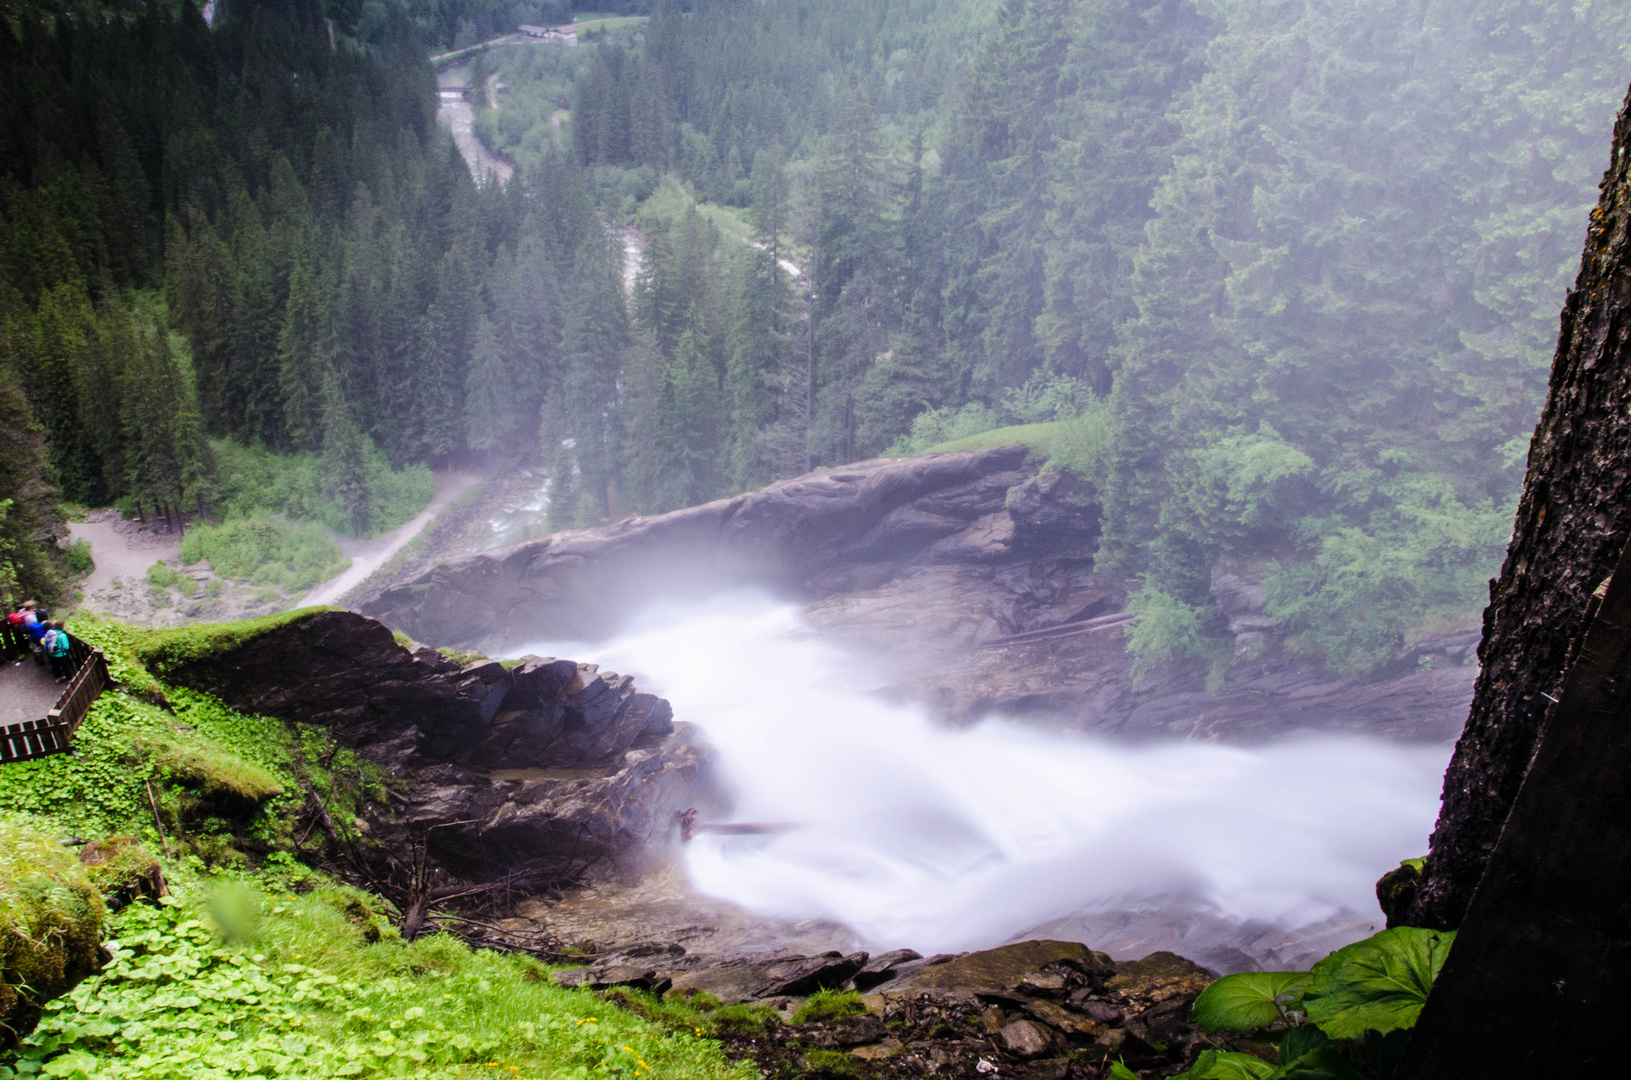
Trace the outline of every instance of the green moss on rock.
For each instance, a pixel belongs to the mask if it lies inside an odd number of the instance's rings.
[[[223,749],[207,745],[185,745],[166,743],[155,747],[154,758],[166,780],[183,790],[191,804],[186,809],[189,814],[225,818],[240,818],[252,813],[265,802],[284,792],[284,787],[272,773],[258,765]]]
[[[141,840],[134,836],[122,835],[107,838],[87,845],[80,853],[80,862],[85,868],[90,879],[109,905],[117,909],[139,898],[157,899],[168,894],[161,864]]]
[[[254,619],[231,622],[193,625],[174,628],[137,631],[133,642],[136,658],[155,674],[162,677],[182,665],[199,662],[239,648],[247,642],[270,631],[332,609],[325,607],[311,607]]]
[[[100,893],[74,855],[55,840],[15,824],[0,822],[0,967],[5,972],[0,982],[0,1049],[8,1049],[37,1025],[44,1003],[67,992],[99,967],[99,944],[106,910]]]

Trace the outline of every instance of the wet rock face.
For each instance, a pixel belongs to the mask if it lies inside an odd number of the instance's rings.
[[[677,811],[692,802],[706,775],[707,756],[689,725],[675,725],[667,701],[637,690],[631,678],[565,659],[526,657],[512,668],[486,658],[463,666],[424,645],[401,646],[381,623],[353,613],[333,610],[305,617],[166,674],[171,681],[214,693],[233,708],[319,726],[408,782],[406,805],[395,812],[378,807],[371,827],[383,839],[402,839],[433,827],[432,850],[449,867],[464,873],[499,873],[544,865],[633,864],[661,843]]]
[[[1099,509],[1092,486],[1063,472],[1040,475],[1024,446],[863,462],[813,473],[746,494],[656,517],[632,518],[603,528],[562,534],[442,565],[409,585],[392,589],[365,605],[364,611],[424,641],[499,649],[547,629],[555,635],[602,635],[657,596],[701,594],[728,584],[757,583],[809,598],[878,585],[914,564],[990,564],[1057,551],[1091,552],[1097,542]]]
[[[1210,687],[1205,663],[1158,669],[1135,687],[1125,643],[1128,582],[1095,570],[1100,510],[1093,485],[1066,471],[1042,471],[1021,446],[979,452],[863,462],[775,484],[760,491],[657,517],[637,518],[449,562],[368,602],[364,610],[417,637],[444,645],[510,649],[544,634],[603,636],[659,597],[708,595],[725,587],[756,583],[809,603],[809,620],[889,667],[898,697],[931,703],[946,719],[962,723],[989,714],[1036,717],[1065,730],[1137,737],[1268,739],[1299,729],[1376,732],[1390,737],[1446,741],[1459,732],[1476,673],[1477,630],[1425,637],[1385,669],[1360,679],[1340,679],[1287,652],[1264,608],[1265,563],[1216,568],[1212,591],[1235,639],[1236,662],[1222,688]],[[514,729],[510,746],[552,735],[523,725]]]
[[[1099,1078],[1117,1058],[1146,1075],[1169,1075],[1210,1044],[1188,1021],[1193,1000],[1215,975],[1171,953],[1156,953],[1139,961],[1116,962],[1075,942],[1029,941],[973,953],[925,958],[905,949],[870,958],[865,953],[767,958],[696,955],[636,945],[584,968],[555,973],[556,980],[566,986],[666,988],[666,996],[690,1001],[703,992],[725,1003],[761,1006],[758,1024],[747,1033],[721,1035],[733,1055],[751,1056],[767,1075],[811,1073],[811,1050],[842,1050],[849,1054],[845,1072],[868,1077],[933,1076],[953,1077]],[[867,1014],[805,1023],[792,1022],[804,996],[820,988],[857,988],[879,973],[885,977],[861,998]]]

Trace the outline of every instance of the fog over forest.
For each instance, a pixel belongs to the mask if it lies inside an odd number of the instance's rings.
[[[1530,2],[1244,3],[922,0],[672,4],[583,34],[582,47],[516,46],[476,56],[466,73],[503,91],[476,95],[474,131],[517,169],[509,184],[476,183],[438,124],[427,52],[569,14],[542,6],[275,5],[223,3],[210,30],[191,8],[83,8],[71,34],[43,8],[4,35],[3,323],[10,545],[19,594],[49,591],[54,572],[27,539],[51,531],[41,481],[77,504],[231,505],[378,532],[390,481],[404,469],[530,454],[554,475],[549,524],[573,527],[695,504],[803,472],[1028,424],[1103,495],[1102,566],[1142,581],[1133,649],[1148,657],[1207,656],[1220,639],[1207,574],[1219,558],[1270,557],[1269,610],[1311,658],[1348,673],[1375,665],[1414,627],[1475,613],[1504,542],[1556,327],[1627,61],[1627,13],[1614,4]],[[303,498],[249,494],[234,445],[314,456]],[[624,296],[625,223],[644,239],[631,303]],[[341,48],[309,29],[331,17]]]
[[[1600,821],[1618,749],[1548,716],[1610,717],[1631,585],[1613,586],[1626,494],[1620,349],[1631,133],[1631,5],[1613,0],[177,0],[9,0],[0,6],[0,1039],[0,1074],[157,1080],[285,1076],[1051,1080],[1390,1080],[1476,890],[1582,903],[1566,874],[1485,868],[1589,849],[1518,798],[1532,759],[1556,821]],[[1608,999],[1571,968],[1520,1019],[1546,1032]],[[1528,930],[1492,921],[1481,959]],[[1615,952],[1573,940],[1582,973]]]

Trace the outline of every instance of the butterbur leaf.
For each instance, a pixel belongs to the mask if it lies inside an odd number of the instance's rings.
[[[1279,1055],[1282,1066],[1289,1065],[1308,1053],[1331,1045],[1331,1039],[1317,1027],[1305,1024],[1287,1031],[1279,1044]]]
[[[1209,1033],[1223,1031],[1245,1034],[1267,1027],[1281,1019],[1283,1006],[1301,995],[1310,983],[1311,974],[1284,972],[1246,972],[1223,977],[1209,985],[1194,1003],[1194,1017],[1197,1024]]]
[[[1113,1080],[1140,1080],[1137,1074],[1124,1064],[1124,1062],[1119,1059],[1111,1064],[1109,1076]]]
[[[1306,1053],[1274,1074],[1271,1080],[1373,1080],[1372,1075],[1345,1058],[1334,1045],[1327,1045]]]
[[[1275,1066],[1252,1055],[1234,1052],[1209,1050],[1200,1054],[1195,1063],[1190,1069],[1171,1078],[1171,1080],[1266,1080],[1278,1071]]]
[[[1358,1039],[1367,1031],[1385,1032],[1413,1026],[1453,942],[1456,933],[1401,927],[1384,931],[1332,954],[1314,966],[1303,1004],[1308,1020],[1334,1039]]]

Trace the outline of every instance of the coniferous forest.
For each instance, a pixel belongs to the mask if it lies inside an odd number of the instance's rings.
[[[0,48],[0,592],[51,595],[60,502],[208,511],[231,488],[219,459],[241,448],[309,460],[356,536],[378,525],[382,485],[407,469],[530,458],[551,471],[551,524],[562,528],[683,507],[818,468],[1048,421],[1091,427],[1093,451],[1074,460],[1106,506],[1100,564],[1138,583],[1136,649],[1150,656],[1206,655],[1220,635],[1209,575],[1221,559],[1272,559],[1268,608],[1312,657],[1344,672],[1375,664],[1414,626],[1477,611],[1505,540],[1567,287],[1631,57],[1631,10],[1544,0],[1247,0],[659,0],[572,48],[544,43],[476,55],[472,79],[502,81],[496,110],[478,96],[474,130],[517,169],[507,184],[474,178],[438,119],[432,54],[572,14],[565,3],[220,0],[211,21],[181,3],[11,4]]]

